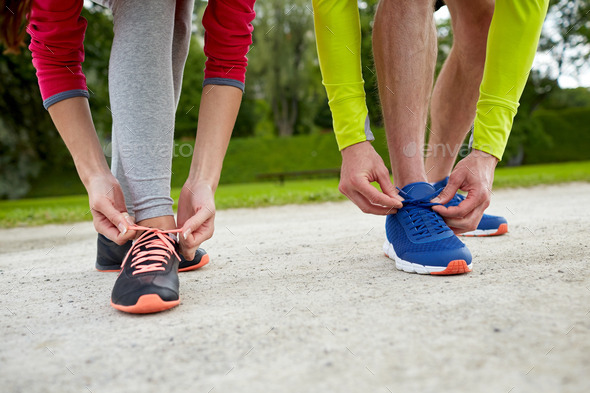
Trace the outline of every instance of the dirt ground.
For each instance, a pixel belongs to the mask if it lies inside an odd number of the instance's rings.
[[[5,392],[272,392],[590,392],[590,211],[590,184],[576,184],[495,191],[489,212],[504,215],[509,221],[509,234],[495,238],[465,239],[474,257],[472,273],[451,277],[424,276],[397,271],[392,261],[383,256],[384,218],[362,214],[350,202],[219,211],[214,238],[204,244],[213,261],[201,270],[181,274],[181,305],[171,311],[139,317],[119,312],[109,306],[110,292],[117,274],[94,271],[96,237],[91,223],[0,230],[0,391]]]

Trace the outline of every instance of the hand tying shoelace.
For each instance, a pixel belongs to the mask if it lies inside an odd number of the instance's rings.
[[[450,230],[445,223],[441,216],[432,210],[432,206],[440,205],[440,203],[434,203],[430,201],[441,193],[442,188],[437,190],[433,193],[420,198],[414,198],[399,188],[397,188],[400,196],[404,198],[402,210],[408,212],[407,219],[410,220],[415,231],[411,235],[417,242],[435,234],[440,234]]]
[[[163,230],[135,225],[131,225],[128,229],[133,230],[144,231],[134,242],[123,262],[123,266],[130,261],[130,267],[135,269],[133,275],[150,272],[161,271],[165,270],[164,264],[167,264],[171,254],[174,254],[180,261],[180,257],[177,252],[175,242],[166,234],[177,233],[181,232],[181,229]]]
[[[388,215],[386,219],[386,239],[383,250],[386,255],[395,261],[395,265],[397,269],[412,273],[441,275],[465,273],[471,271],[471,264],[472,256],[467,248],[446,224],[440,215],[433,211],[432,207],[440,204],[431,202],[433,198],[439,195],[443,188],[438,188],[427,182],[415,182],[405,186],[398,192],[404,199],[403,206],[396,214]]]

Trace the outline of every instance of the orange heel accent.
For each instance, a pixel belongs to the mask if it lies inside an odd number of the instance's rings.
[[[196,265],[180,269],[179,268],[179,272],[183,272],[195,270],[204,266],[210,262],[209,254],[205,254],[202,258],[200,262]]]
[[[497,231],[497,232],[494,233],[493,236],[501,235],[507,233],[508,231],[508,227],[507,223],[504,223],[500,225]]]
[[[429,274],[436,275],[453,275],[466,273],[471,271],[472,270],[468,268],[466,261],[462,260],[454,260],[449,263],[446,269],[440,272],[433,272]]]
[[[176,306],[180,303],[180,299],[175,301],[163,301],[158,294],[148,294],[140,296],[140,297],[135,305],[127,306],[120,305],[114,304],[111,300],[111,306],[118,310],[129,313],[138,314],[154,313],[166,310],[172,308]]]

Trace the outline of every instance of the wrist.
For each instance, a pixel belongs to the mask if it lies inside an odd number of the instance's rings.
[[[87,187],[94,179],[113,176],[106,162],[83,162],[85,163],[74,162],[81,181]]]
[[[350,145],[340,151],[343,158],[346,156],[355,154],[358,151],[369,148],[372,148],[371,143],[370,141],[363,141]]]
[[[498,162],[499,162],[498,158],[488,153],[481,150],[473,149],[470,154],[470,156],[488,164],[489,165],[495,168]]]
[[[213,176],[209,174],[199,173],[197,170],[194,174],[192,170],[184,184],[190,188],[194,188],[200,186],[208,186],[214,192],[216,191],[219,181],[219,176]]]

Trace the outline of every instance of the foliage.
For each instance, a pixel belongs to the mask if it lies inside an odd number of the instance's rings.
[[[41,168],[43,160],[50,156],[49,144],[59,136],[53,131],[53,126],[43,106],[35,75],[35,71],[32,66],[30,52],[23,55],[29,61],[22,61],[15,55],[8,55],[0,57],[0,72],[3,76],[0,86],[0,106],[2,115],[0,119],[0,198],[15,198],[26,194],[30,187],[30,180],[38,174]],[[20,94],[13,94],[16,90]]]
[[[310,5],[305,0],[275,0],[256,3],[258,18],[254,21],[253,45],[249,57],[249,88],[255,90],[260,97],[264,97],[270,106],[275,124],[278,130],[278,135],[284,137],[307,131],[311,128],[313,115],[318,106],[319,97],[323,96],[313,33],[313,18]]]
[[[540,50],[549,53],[553,62],[552,66],[547,72],[550,77],[557,80],[566,72],[570,75],[575,75],[590,57],[590,20],[588,16],[590,12],[590,0],[551,0],[547,21],[540,42]]]
[[[524,148],[524,163],[529,164],[533,164],[547,162],[562,162],[569,161],[586,160],[590,159],[590,134],[588,131],[588,124],[590,124],[590,107],[567,108],[556,110],[538,110],[532,118],[539,124],[543,125],[545,139],[530,138]]]
[[[176,122],[175,135],[177,138],[186,137],[194,138],[197,126],[199,108],[202,92],[202,86],[204,77],[203,72],[205,65],[206,58],[203,52],[203,48],[197,37],[193,36],[191,39],[189,54],[185,66],[182,84],[182,90],[176,115]]]
[[[83,9],[82,14],[89,22],[87,26],[84,43],[85,56],[85,60],[83,64],[83,69],[86,76],[89,93],[89,103],[92,111],[93,119],[99,137],[103,138],[111,135],[112,121],[110,109],[108,90],[108,74],[111,44],[114,36],[112,18],[111,14],[102,7],[94,4],[89,7]]]
[[[0,86],[0,155],[0,198],[16,198],[24,195],[31,189],[31,184],[41,173],[54,171],[56,167],[71,173],[74,167],[72,161],[49,116],[43,105],[29,51],[25,50],[20,55],[8,55],[0,57],[0,73],[3,77],[3,82]],[[109,32],[104,26],[110,26],[112,39],[112,25],[108,16],[96,7],[83,10],[83,16],[92,19],[94,23],[89,26],[86,36],[88,43],[85,53],[87,61],[84,68],[90,93],[90,104],[92,108],[97,129],[104,134],[110,127],[110,116],[107,109],[108,99],[106,83],[109,48],[91,43],[102,41],[106,35],[109,39]]]

